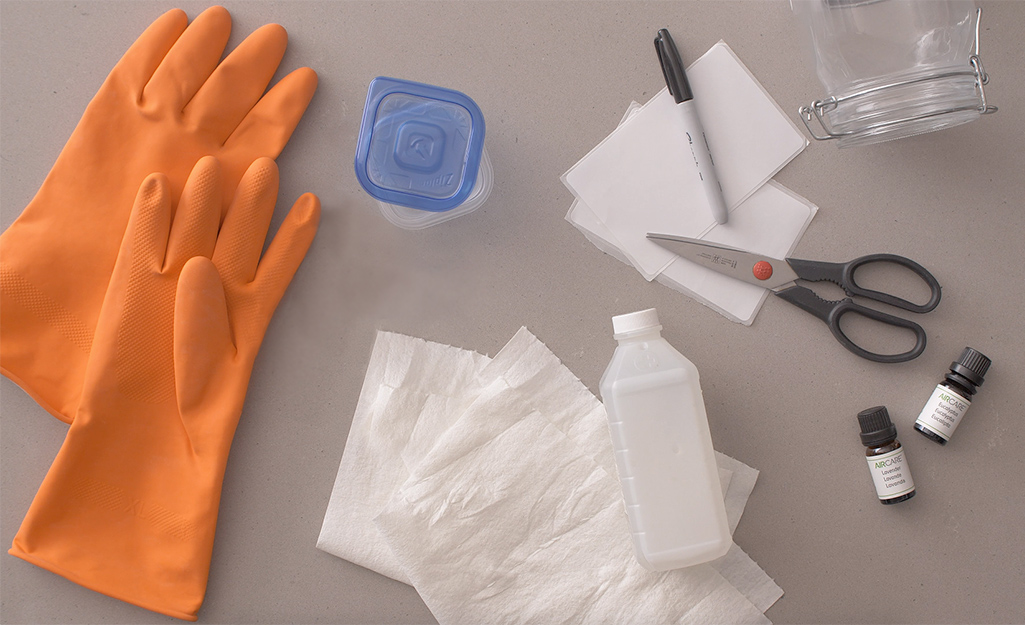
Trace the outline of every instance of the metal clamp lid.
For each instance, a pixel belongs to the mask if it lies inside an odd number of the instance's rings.
[[[839,97],[833,96],[815,101],[799,109],[799,115],[813,138],[817,140],[827,140],[873,133],[886,128],[963,111],[977,111],[981,114],[991,114],[998,110],[996,106],[988,104],[983,86],[989,83],[989,78],[984,69],[979,52],[979,25],[981,21],[982,8],[978,8],[976,14],[975,51],[969,58],[969,68],[913,78],[876,86]],[[826,113],[836,109],[840,104],[884,91],[915,84],[947,79],[959,76],[973,76],[980,103],[976,106],[954,107],[921,115],[904,117],[899,119],[871,124],[856,130],[841,132],[836,132],[825,117]],[[817,119],[819,127],[825,134],[820,136],[812,125],[813,118]]]

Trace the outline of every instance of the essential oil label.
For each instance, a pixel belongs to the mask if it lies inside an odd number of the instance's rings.
[[[960,420],[967,411],[972,402],[940,384],[935,390],[925,405],[916,422],[945,440],[949,440]]]
[[[872,477],[879,499],[886,500],[898,497],[914,490],[914,483],[909,470],[903,448],[899,448],[885,454],[866,458],[868,463]]]

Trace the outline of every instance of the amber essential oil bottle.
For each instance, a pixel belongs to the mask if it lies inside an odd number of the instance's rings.
[[[942,445],[946,444],[971,404],[971,399],[984,380],[984,376],[991,365],[991,360],[983,354],[970,347],[966,347],[956,362],[952,362],[944,380],[936,387],[915,423],[914,429],[933,441]]]
[[[897,439],[897,431],[890,419],[887,409],[883,406],[877,406],[858,413],[858,419],[861,431],[861,441],[866,447],[866,458],[878,497],[883,505],[891,505],[905,501],[915,496],[915,488],[902,445]]]

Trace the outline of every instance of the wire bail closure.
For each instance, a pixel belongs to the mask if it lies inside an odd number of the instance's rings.
[[[906,123],[946,115],[957,112],[976,110],[981,114],[990,114],[996,112],[998,108],[987,103],[984,87],[989,81],[989,75],[985,72],[979,52],[980,28],[982,9],[978,7],[977,12],[975,35],[975,51],[969,58],[970,67],[963,70],[948,71],[943,74],[914,78],[877,86],[839,97],[834,96],[814,101],[809,105],[800,107],[799,114],[809,132],[814,139],[822,141],[852,136]],[[976,106],[955,107],[940,111],[883,122],[866,126],[857,130],[842,132],[835,132],[824,115],[837,108],[839,104],[887,90],[917,84],[950,78],[960,76],[973,76],[980,103]],[[819,128],[826,134],[820,135],[812,125],[813,119],[817,120]]]

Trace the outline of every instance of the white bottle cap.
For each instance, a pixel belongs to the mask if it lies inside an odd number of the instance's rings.
[[[656,309],[652,308],[649,309],[627,314],[612,317],[614,334],[614,338],[619,339],[641,331],[656,330],[661,330],[662,326],[660,325]]]

